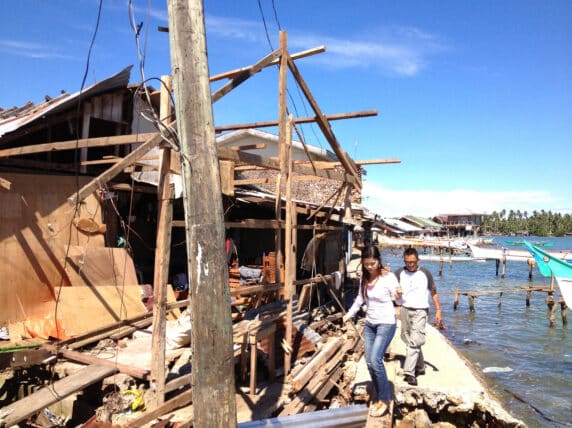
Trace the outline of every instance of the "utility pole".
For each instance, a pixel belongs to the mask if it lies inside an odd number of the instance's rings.
[[[228,275],[224,245],[224,223],[218,160],[216,148],[206,47],[203,4],[202,0],[168,0],[169,32],[178,133],[181,146],[181,159],[184,187],[184,198],[192,325],[193,425],[197,427],[236,427],[236,408],[232,338],[232,329]]]

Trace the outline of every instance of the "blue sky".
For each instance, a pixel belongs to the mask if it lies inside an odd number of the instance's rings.
[[[572,212],[572,2],[567,0],[494,0],[472,1],[444,0],[365,1],[239,0],[205,0],[209,68],[212,75],[254,63],[270,51],[260,8],[263,12],[271,45],[277,48],[278,25],[288,32],[289,50],[293,53],[325,44],[327,52],[296,62],[325,114],[377,109],[378,117],[331,122],[341,146],[355,159],[400,158],[402,164],[369,166],[364,185],[364,205],[385,216],[412,214],[429,216],[450,212],[490,212],[501,209],[526,211],[545,210]],[[58,95],[62,88],[72,93],[80,89],[90,42],[96,23],[98,4],[96,0],[8,1],[0,1],[1,106],[5,108]],[[134,63],[131,82],[140,82],[137,52],[126,1],[104,1],[86,84],[101,80]],[[277,118],[277,71],[274,67],[260,73],[214,105],[215,124],[219,125],[270,120]],[[144,22],[141,34],[145,57],[145,78],[170,74],[169,35],[157,31],[157,25],[167,26],[166,1],[133,1],[136,23]],[[291,78],[289,108],[300,116],[312,115]],[[317,126],[304,126],[307,143],[328,148]]]

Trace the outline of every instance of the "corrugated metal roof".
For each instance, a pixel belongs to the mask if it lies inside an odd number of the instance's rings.
[[[426,228],[440,228],[443,226],[442,225],[430,219],[422,217],[408,215],[403,217],[404,219],[409,220]]]
[[[254,137],[263,140],[272,141],[278,144],[279,136],[256,129],[249,128],[251,129],[244,129],[230,132],[216,138],[217,143],[222,146],[233,145],[231,144],[248,136]],[[331,151],[318,147],[310,145],[306,145],[309,152],[324,160],[338,161],[337,156]],[[304,150],[304,147],[302,143],[292,140],[292,146],[300,150]]]
[[[391,218],[383,218],[383,222],[388,225],[396,228],[406,232],[420,232],[423,230],[410,224],[397,219]]]
[[[13,108],[0,110],[0,138],[5,135],[46,116],[68,109],[72,103],[77,102],[78,97],[87,98],[112,90],[128,86],[132,66],[131,65],[116,74],[106,79],[96,83],[83,90],[70,95],[66,93],[56,98],[48,100],[42,103],[34,104],[30,102],[20,108]]]

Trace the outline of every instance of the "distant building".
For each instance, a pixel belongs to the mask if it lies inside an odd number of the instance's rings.
[[[461,214],[439,214],[432,219],[443,226],[443,229],[447,231],[449,236],[474,236],[482,233],[482,229],[484,222],[484,218],[488,215],[484,213],[465,213]]]

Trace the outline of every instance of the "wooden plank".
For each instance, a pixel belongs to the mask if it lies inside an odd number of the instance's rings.
[[[252,76],[271,64],[278,59],[280,53],[280,49],[276,49],[256,63],[248,67],[233,78],[233,79],[211,95],[211,99],[213,104]]]
[[[106,184],[120,173],[125,167],[129,166],[146,154],[150,150],[161,142],[164,138],[159,134],[155,134],[153,137],[146,141],[130,153],[119,162],[114,165],[87,184],[81,188],[78,192],[68,199],[68,203],[73,206],[79,201],[81,201],[101,187]]]
[[[234,175],[234,162],[221,160],[219,163],[220,176],[221,186],[221,190],[224,195],[230,196],[234,196],[234,188],[235,184]]]
[[[68,336],[76,336],[108,325],[115,322],[140,315],[144,315],[148,312],[141,300],[141,286],[132,284],[115,286],[111,285],[93,287],[85,286],[62,287],[57,291],[59,297],[57,313],[63,327]],[[48,302],[45,308],[53,313],[55,306],[55,302]]]
[[[90,286],[109,286],[113,284],[120,285],[134,285],[138,284],[138,280],[133,260],[127,250],[123,248],[102,247],[98,248],[75,245],[74,247],[70,245],[67,252],[69,265],[76,270],[83,280]]]
[[[11,412],[4,419],[5,426],[11,426],[19,423],[43,409],[59,401],[75,392],[83,389],[116,373],[118,369],[105,365],[95,365],[84,368],[75,374],[66,377],[10,405],[3,408],[3,412]]]
[[[82,353],[77,351],[65,349],[59,349],[58,354],[62,357],[71,361],[89,365],[98,365],[115,368],[115,370],[133,377],[144,380],[147,380],[149,376],[149,370],[142,369],[127,365],[117,363],[113,360],[102,359],[92,355]]]
[[[0,177],[0,187],[5,190],[11,190],[11,186],[12,184],[9,180],[3,179],[5,178]]]
[[[145,133],[141,134],[137,134],[81,139],[56,142],[4,149],[0,151],[0,158],[38,153],[62,151],[67,150],[74,150],[84,148],[106,147],[108,146],[134,144],[149,140],[159,134],[155,133]]]
[[[125,428],[139,428],[155,419],[192,402],[192,389],[190,389],[169,400],[157,408],[151,411],[145,411],[142,416],[128,422]]]
[[[278,126],[278,120],[273,120],[271,121],[266,121],[220,126],[215,127],[215,132],[219,133],[234,130],[257,128],[273,127]],[[377,116],[378,112],[377,110],[365,110],[365,111],[331,114],[324,116],[328,121]],[[307,116],[309,117],[296,118],[292,119],[295,124],[301,124],[317,122],[318,120],[317,116]]]
[[[252,65],[238,69],[232,70],[216,75],[210,77],[210,82],[218,81],[227,78],[233,78],[244,72],[252,67]],[[291,57],[294,61],[295,60],[302,58],[320,53],[325,52],[326,47],[322,45],[315,48],[310,49],[292,54]],[[273,65],[278,64],[279,59],[277,57],[273,62],[267,65]]]

